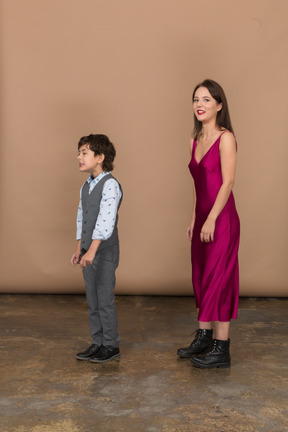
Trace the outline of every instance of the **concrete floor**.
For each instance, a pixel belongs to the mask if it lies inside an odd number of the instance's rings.
[[[77,361],[74,354],[90,345],[87,310],[85,297],[80,295],[2,295],[0,297],[0,432],[7,432],[160,432],[257,432],[288,431],[288,366],[287,361],[288,299],[240,299],[239,319],[232,324],[231,339],[232,365],[230,369],[201,370],[193,367],[188,360],[179,359],[176,355],[177,348],[190,343],[195,325],[194,298],[187,297],[117,296],[118,317],[121,340],[121,359],[102,365]]]

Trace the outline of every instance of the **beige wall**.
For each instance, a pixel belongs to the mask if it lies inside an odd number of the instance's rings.
[[[188,143],[192,125],[191,93],[195,83],[207,77],[220,81],[226,91],[239,146],[237,181],[235,193],[242,226],[240,255],[242,295],[269,296],[288,296],[287,169],[288,150],[287,141],[287,24],[288,2],[284,0],[215,1],[171,0],[1,0],[1,192],[0,292],[84,292],[80,268],[73,269],[69,262],[75,247],[75,223],[80,187],[86,176],[79,173],[76,159],[78,138],[89,133],[106,133],[115,144],[118,151],[115,174],[122,184],[125,194],[120,214],[121,262],[118,272],[117,293],[162,294],[191,294],[190,245],[185,239],[185,230],[190,218],[192,182],[187,167],[189,160]]]

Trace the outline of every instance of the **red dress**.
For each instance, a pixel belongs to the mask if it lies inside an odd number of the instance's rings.
[[[232,191],[225,206],[217,218],[213,242],[206,243],[200,241],[200,232],[215,202],[219,190],[222,184],[221,162],[219,148],[222,133],[203,157],[199,163],[195,159],[196,140],[193,141],[192,157],[188,167],[194,180],[196,193],[196,218],[194,227],[191,247],[192,265],[192,279],[196,305],[199,310],[198,320],[203,322],[218,321],[226,322],[237,318],[239,291],[239,280],[238,253],[240,233],[240,223],[235,204]]]

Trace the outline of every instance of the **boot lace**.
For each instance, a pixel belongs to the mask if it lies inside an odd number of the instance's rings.
[[[209,355],[214,353],[216,351],[217,341],[215,340],[208,345],[208,346],[201,354]]]
[[[192,334],[193,335],[195,335],[194,340],[192,342],[190,346],[193,346],[201,341],[201,336],[202,334],[201,329],[199,329],[195,330]]]

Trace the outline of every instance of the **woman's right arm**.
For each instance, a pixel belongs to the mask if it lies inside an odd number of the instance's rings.
[[[186,235],[187,238],[191,243],[192,239],[193,232],[195,220],[196,200],[196,194],[195,185],[193,185],[193,208],[191,221],[188,227],[187,226]],[[193,142],[193,139],[191,137],[190,142],[190,153],[192,157]]]

